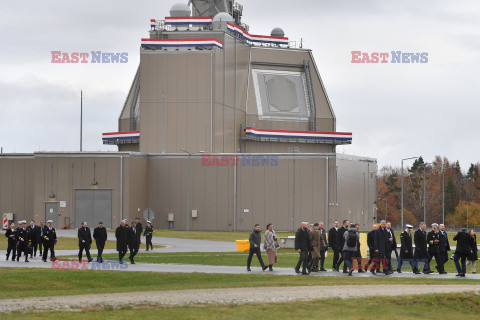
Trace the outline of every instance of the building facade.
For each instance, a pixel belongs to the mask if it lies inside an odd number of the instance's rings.
[[[42,152],[31,154],[0,154],[0,213],[13,212],[16,219],[54,220],[57,226],[79,227],[84,220],[93,226],[101,220],[111,229],[123,219],[134,219],[148,209],[154,213],[154,228],[181,230],[250,230],[255,223],[273,223],[277,230],[295,230],[301,221],[325,221],[328,227],[336,219],[350,219],[366,228],[375,218],[377,160],[336,154],[336,146],[352,143],[352,133],[336,132],[336,118],[311,50],[294,47],[281,28],[274,28],[269,36],[251,34],[247,25],[242,22],[243,7],[233,0],[224,0],[220,6],[207,5],[213,1],[203,0],[172,6],[169,17],[151,20],[149,37],[140,40],[140,64],[120,115],[118,132],[102,134],[104,143],[118,145],[119,152],[76,153]]]

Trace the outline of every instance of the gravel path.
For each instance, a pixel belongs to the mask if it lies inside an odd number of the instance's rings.
[[[336,298],[344,299],[357,297],[378,296],[418,295],[435,293],[480,292],[480,285],[395,285],[373,285],[352,287],[342,286],[318,286],[308,287],[308,298],[305,293],[306,287],[239,288],[229,289],[205,289],[174,291],[143,292],[138,294],[126,293],[49,297],[1,300],[0,307],[0,312],[61,310],[66,311],[76,311],[84,309],[98,309],[102,307],[119,307],[137,305],[163,305],[172,306],[198,304],[234,304],[255,303],[286,302],[298,300],[306,300]]]

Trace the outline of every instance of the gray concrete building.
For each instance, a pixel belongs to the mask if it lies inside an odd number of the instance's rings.
[[[32,154],[0,154],[0,213],[14,213],[14,219],[54,220],[57,226],[78,227],[84,219],[94,226],[101,219],[109,228],[118,225],[121,219],[133,219],[149,209],[154,212],[154,228],[181,230],[250,230],[255,223],[273,223],[277,230],[295,230],[301,221],[324,221],[330,226],[334,219],[350,219],[366,228],[375,218],[377,160],[336,154],[336,146],[352,143],[352,133],[336,132],[336,118],[312,53],[309,49],[295,47],[280,27],[273,28],[270,36],[251,34],[247,25],[242,22],[244,8],[234,0],[192,0],[188,4],[174,4],[168,17],[151,20],[149,36],[140,40],[140,63],[119,118],[119,132],[103,134],[104,144],[118,144],[118,152],[73,153],[53,152],[39,152]]]

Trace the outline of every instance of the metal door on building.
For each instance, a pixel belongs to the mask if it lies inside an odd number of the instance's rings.
[[[53,227],[56,228],[58,209],[58,203],[56,202],[46,202],[45,205],[45,225],[48,226],[48,224],[46,223],[48,220],[52,220],[53,222]]]
[[[112,228],[112,190],[75,190],[75,228],[81,227],[83,221],[86,221],[89,226],[95,228],[101,220],[106,228]]]

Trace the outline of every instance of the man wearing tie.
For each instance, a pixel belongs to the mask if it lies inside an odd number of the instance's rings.
[[[141,222],[140,223],[140,219],[138,216],[135,220],[136,225],[137,233],[140,234],[143,232],[143,226]],[[139,244],[141,244],[141,236],[139,239]]]
[[[339,221],[335,219],[334,223],[334,227],[331,228],[328,233],[328,244],[332,249],[334,254],[333,257],[333,268],[332,266],[333,271],[336,271],[336,266],[338,262],[339,258],[339,253],[336,242],[336,237],[339,227]]]
[[[56,233],[55,228],[52,227],[53,221],[54,220],[47,220],[48,228],[45,228],[43,232],[43,240],[44,248],[42,260],[43,262],[47,262],[48,251],[50,250],[50,256],[51,254],[50,260],[53,261],[55,260],[55,254],[54,247],[57,241],[56,238]]]
[[[449,252],[451,249],[449,243],[447,232],[445,230],[445,226],[444,224],[440,224],[440,227],[439,225],[441,235],[444,237],[445,242],[445,246],[440,248],[441,255],[443,258],[443,260],[444,264],[448,262],[449,260],[448,250]]]
[[[326,237],[326,232],[324,228],[324,224],[323,222],[319,222],[319,227],[318,231],[320,234],[321,239],[320,246],[320,271],[327,271],[324,267],[325,258],[325,254],[328,249],[328,245]]]
[[[39,227],[35,225],[35,221],[31,219],[29,229],[30,229],[31,245],[30,257],[31,259],[34,255],[36,258],[36,254],[38,246],[38,239]]]
[[[90,254],[90,248],[92,241],[91,233],[89,228],[87,227],[87,223],[85,220],[82,224],[82,227],[78,229],[79,249],[79,255],[78,253],[79,262],[81,262],[82,258],[83,251],[85,248],[86,255],[89,263],[90,262],[92,261]]]
[[[374,232],[374,247],[376,258],[380,259],[379,260],[379,264],[381,263],[383,267],[383,271],[385,275],[392,274],[388,267],[388,261],[386,264],[385,261],[387,259],[387,247],[390,245],[389,242],[390,237],[389,236],[386,229],[386,221],[382,219],[380,228]]]
[[[97,250],[98,250],[97,258],[97,262],[102,263],[103,263],[103,259],[102,256],[105,244],[107,240],[107,233],[106,229],[103,225],[103,222],[99,222],[99,223],[98,227],[94,229],[93,237],[96,241]]]
[[[44,221],[40,221],[40,226],[38,227],[37,240],[38,245],[39,249],[39,256],[41,256],[42,258],[43,252],[43,239],[44,231],[46,228],[44,224]]]
[[[387,244],[387,249],[386,256],[389,262],[388,261],[389,271],[393,273],[393,270],[391,262],[392,256],[392,252],[395,250],[396,253],[396,247],[397,245],[394,233],[392,229],[391,228],[391,223],[387,221],[386,227],[388,243]]]
[[[446,274],[444,268],[443,253],[441,253],[440,248],[445,248],[445,241],[438,228],[438,224],[434,223],[432,226],[432,231],[428,233],[427,237],[427,241],[429,245],[428,251],[429,255],[429,265],[434,257],[437,264],[436,268],[439,274]]]
[[[6,260],[8,261],[11,251],[12,253],[12,261],[15,261],[16,255],[16,246],[17,242],[15,236],[15,224],[11,222],[10,228],[6,230],[5,235],[7,237],[8,245],[7,249]]]
[[[131,264],[135,264],[134,259],[135,255],[138,253],[140,244],[140,239],[141,233],[138,232],[137,226],[135,222],[133,222],[130,229],[129,230],[129,237],[128,235],[130,254],[129,259],[131,263]]]
[[[414,234],[414,239],[415,249],[414,258],[417,262],[415,264],[417,268],[415,273],[419,272],[418,271],[418,262],[424,262],[424,266],[423,271],[424,274],[429,274],[434,272],[430,270],[428,261],[429,257],[427,247],[427,237],[425,229],[426,225],[424,222],[420,222],[420,227]]]

